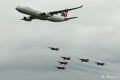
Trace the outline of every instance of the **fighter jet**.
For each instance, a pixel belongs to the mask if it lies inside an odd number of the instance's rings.
[[[59,69],[57,70],[61,69],[64,70],[66,68],[64,67],[56,66],[55,67]]]
[[[67,62],[58,61],[56,62],[60,63],[60,66],[62,64],[67,65],[69,63]]]
[[[82,61],[80,62],[89,62],[89,59],[78,59]]]
[[[72,57],[60,57],[64,59],[62,60],[72,60],[70,58]]]
[[[101,65],[102,66],[106,64],[102,62],[103,63],[98,62],[94,62],[98,65]]]
[[[58,46],[57,48],[49,47],[47,47],[51,49],[51,51],[54,50],[59,51],[59,50]]]

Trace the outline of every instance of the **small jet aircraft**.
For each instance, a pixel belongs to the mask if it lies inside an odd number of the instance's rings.
[[[89,62],[89,59],[78,59],[82,61],[80,62]]]
[[[62,60],[72,60],[70,58],[72,57],[60,57],[64,59]]]
[[[20,20],[28,21],[32,21],[33,19],[46,20],[53,22],[60,22],[67,21],[71,19],[77,18],[79,17],[71,17],[67,18],[68,11],[74,10],[77,9],[82,8],[83,4],[82,6],[69,9],[62,10],[49,12],[43,12],[35,10],[29,7],[18,6],[15,8],[18,12],[29,15],[28,17],[22,17],[24,18]],[[59,14],[60,12],[61,16],[60,17],[55,15],[55,14]]]
[[[101,65],[101,66],[105,65],[105,63],[95,62],[97,65]]]
[[[67,62],[58,61],[56,62],[60,63],[60,66],[62,64],[67,65],[69,63]]]
[[[56,66],[55,67],[59,69],[57,70],[61,69],[64,70],[66,68],[64,67]]]
[[[51,49],[51,51],[54,50],[59,51],[59,50],[58,46],[57,48],[49,47],[47,47]]]

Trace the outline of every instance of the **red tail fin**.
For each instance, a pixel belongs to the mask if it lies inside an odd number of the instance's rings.
[[[62,11],[61,16],[66,17],[67,17],[68,11],[64,12],[63,13]]]

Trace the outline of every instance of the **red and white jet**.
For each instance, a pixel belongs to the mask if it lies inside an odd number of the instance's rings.
[[[60,63],[60,66],[62,64],[67,65],[69,63],[67,62],[58,61],[56,62]]]
[[[98,65],[101,65],[102,66],[106,64],[102,62],[103,63],[98,62],[94,62]]]
[[[61,69],[64,70],[66,68],[64,67],[56,66],[55,67],[59,69],[57,70]]]
[[[89,59],[78,59],[82,61],[80,62],[89,62]]]
[[[28,17],[22,17],[24,18],[20,20],[28,21],[32,21],[34,19],[47,20],[53,22],[60,22],[67,21],[71,19],[77,18],[79,17],[71,17],[67,18],[68,11],[74,10],[80,8],[82,8],[83,4],[82,6],[68,9],[56,11],[48,12],[44,12],[38,11],[28,7],[19,6],[18,5],[15,9],[21,13],[29,15]],[[54,14],[59,14],[60,12],[61,16],[60,17]]]
[[[51,49],[51,51],[54,50],[59,51],[59,50],[58,46],[57,48],[49,47],[47,47]]]
[[[64,59],[62,60],[72,60],[70,58],[72,57],[60,57]]]

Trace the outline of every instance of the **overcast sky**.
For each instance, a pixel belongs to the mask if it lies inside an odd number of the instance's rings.
[[[0,80],[101,80],[101,75],[108,76],[106,75],[116,76],[120,76],[120,41],[120,0],[0,0],[0,8],[1,12],[0,23]],[[34,20],[30,22],[24,21],[19,20],[27,15],[19,13],[15,8],[17,6],[27,6],[40,11],[46,12],[59,10],[81,6],[82,5],[84,6],[79,9],[72,11],[68,12],[68,17],[78,17],[80,18],[70,20],[65,22],[56,23],[48,21]],[[65,66],[66,70],[57,70],[54,66],[61,66],[56,61],[64,61],[59,56],[70,56],[72,60],[68,61],[69,65]],[[87,63],[81,63],[77,58],[89,58],[91,62]],[[97,66],[94,62],[96,61],[105,62],[106,66]],[[47,47],[59,47],[61,51],[55,52],[57,51],[52,51]],[[107,78],[103,80],[108,80]]]

